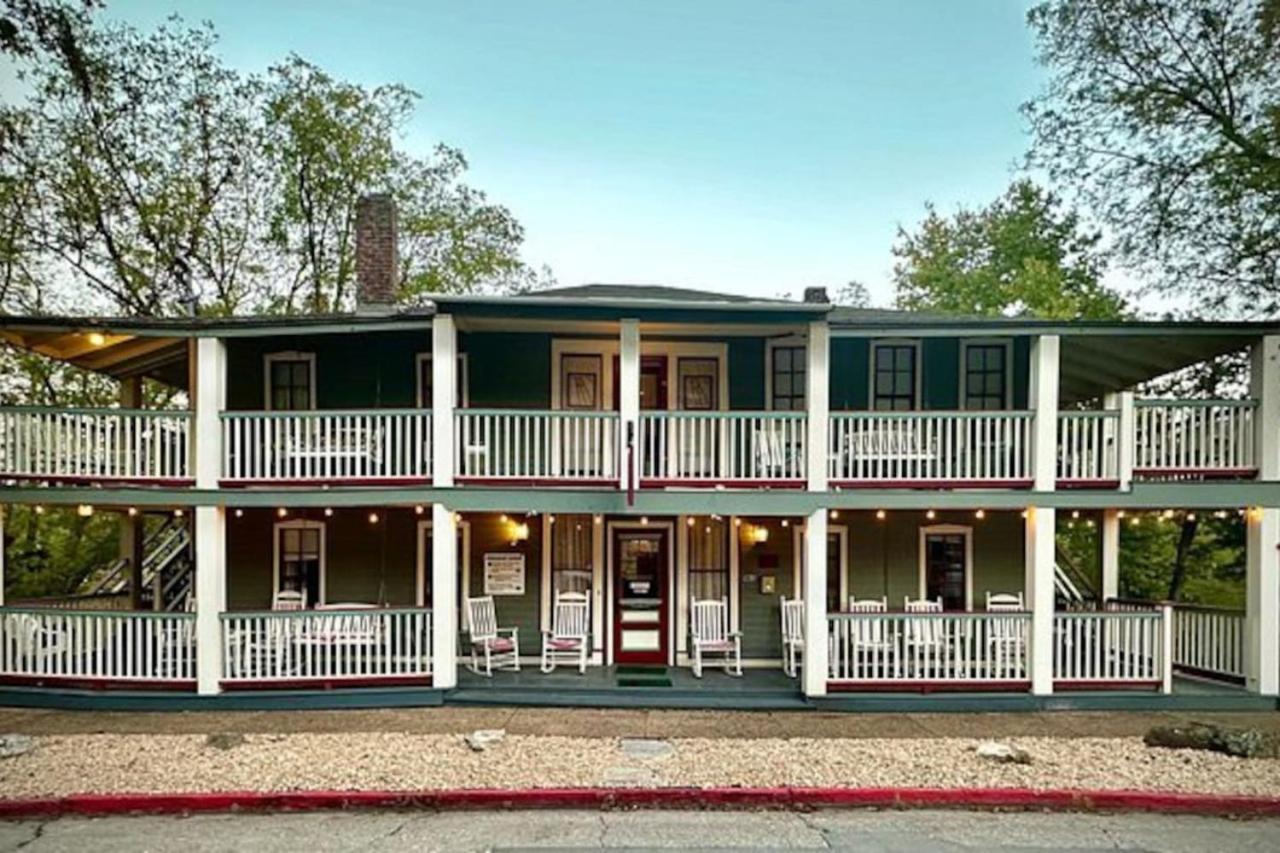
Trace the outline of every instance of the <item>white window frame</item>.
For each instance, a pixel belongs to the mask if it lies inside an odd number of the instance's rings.
[[[425,608],[425,578],[427,533],[433,529],[433,520],[420,520],[417,525],[416,544],[415,587],[415,607]],[[465,599],[469,588],[470,542],[470,522],[460,519],[457,523],[458,535],[461,540],[461,549],[459,575],[461,598]],[[462,630],[468,629],[466,608],[462,606],[458,623]]]
[[[316,358],[315,353],[311,352],[289,351],[279,351],[263,354],[263,388],[264,410],[273,412],[272,399],[272,366],[275,362],[304,361],[308,363],[309,397],[310,402],[309,411],[317,410],[316,387],[317,383]]]
[[[966,525],[946,524],[925,525],[919,528],[918,549],[918,599],[924,599],[927,594],[927,554],[926,543],[929,535],[963,535],[965,539],[965,612],[972,612],[973,608],[974,565],[973,560],[973,527]]]
[[[274,522],[272,530],[273,546],[273,571],[272,598],[273,602],[280,589],[281,547],[281,532],[288,529],[315,529],[319,531],[319,600],[307,603],[310,608],[327,603],[327,543],[325,522],[308,519],[294,519],[294,520]]]
[[[462,408],[469,408],[469,391],[467,353],[457,353],[456,393]],[[429,409],[433,407],[432,401],[423,399],[421,378],[424,366],[432,363],[433,355],[429,352],[416,353],[414,378],[416,406],[420,409]]]
[[[807,357],[808,347],[807,337],[796,335],[790,335],[782,338],[768,339],[766,343],[764,368],[765,378],[765,408],[770,411],[775,411],[773,388],[773,374],[774,350],[782,348],[790,349],[798,348],[804,351],[806,359],[805,382],[806,380],[805,398],[807,402],[809,391],[809,382]]]
[[[967,351],[970,346],[990,347],[1001,346],[1005,349],[1005,366],[1003,412],[1012,409],[1013,389],[1013,340],[1006,338],[973,338],[971,339],[962,339],[960,343],[959,371],[958,382],[960,391],[959,398],[959,405],[962,410],[967,410]]]
[[[841,611],[847,611],[849,603],[849,529],[847,525],[828,523],[828,534],[837,536],[840,542],[839,551],[840,572],[839,595]],[[807,534],[807,524],[794,524],[793,545],[797,570],[796,577],[795,598],[803,598],[801,592],[804,588],[807,565],[807,551],[804,538]]]
[[[728,347],[725,343],[681,341],[645,341],[642,337],[640,357],[661,356],[666,358],[667,380],[667,411],[679,411],[678,358],[695,358],[716,359],[718,367],[717,411],[729,411]],[[612,411],[613,390],[616,380],[613,368],[614,356],[619,355],[619,341],[612,339],[552,339],[551,405],[553,410],[562,410],[561,391],[561,358],[566,355],[598,355],[602,357],[603,385],[601,404],[603,411]]]
[[[911,346],[915,351],[913,386],[914,407],[908,411],[923,411],[922,386],[922,343],[919,339],[899,338],[874,339],[870,345],[868,373],[868,392],[867,409],[872,412],[893,410],[879,410],[875,409],[876,393],[876,353],[880,347],[896,347]]]

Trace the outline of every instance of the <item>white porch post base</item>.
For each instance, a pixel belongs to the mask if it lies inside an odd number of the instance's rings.
[[[1026,535],[1025,552],[1026,566],[1027,602],[1032,611],[1029,663],[1033,695],[1050,695],[1053,691],[1053,626],[1055,602],[1054,585],[1056,509],[1044,507],[1028,507],[1025,528]]]
[[[199,695],[213,695],[221,692],[221,680],[223,669],[223,646],[221,632],[220,615],[225,610],[226,586],[225,508],[214,506],[200,506],[195,508],[195,563],[197,687]]]
[[[804,586],[802,593],[804,604],[804,646],[802,658],[803,690],[807,696],[818,697],[827,695],[828,667],[828,632],[826,606],[827,577],[827,546],[828,518],[826,509],[818,509],[808,516],[804,540],[805,556]]]
[[[1252,508],[1247,511],[1246,684],[1249,691],[1265,695],[1280,695],[1280,553],[1280,508]]]
[[[457,644],[458,640],[457,609],[454,603],[458,597],[457,524],[453,511],[438,503],[432,506],[432,675],[432,686],[441,689],[454,688],[457,683]]]

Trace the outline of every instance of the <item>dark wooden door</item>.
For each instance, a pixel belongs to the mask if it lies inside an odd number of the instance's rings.
[[[961,533],[926,534],[925,545],[926,598],[933,600],[942,597],[944,610],[966,610],[967,563],[967,544],[965,534]]]

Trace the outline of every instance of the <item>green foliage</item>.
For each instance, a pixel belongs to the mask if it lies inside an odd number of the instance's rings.
[[[1119,252],[1132,268],[1152,274],[1152,289],[1190,299],[1201,313],[1271,316],[1280,308],[1280,69],[1280,5],[1273,0],[1048,0],[1032,8],[1027,17],[1049,77],[1043,92],[1024,108],[1033,136],[1032,165],[1045,169],[1057,186],[1068,187],[1113,231]]]
[[[97,513],[87,518],[78,516],[74,509],[51,508],[41,512],[31,505],[14,505],[5,513],[4,528],[6,554],[5,593],[8,599],[14,599],[69,595],[76,593],[90,572],[112,561],[117,556],[119,516],[106,513]]]
[[[943,217],[929,204],[926,217],[915,233],[900,229],[893,251],[897,260],[894,271],[898,308],[990,316],[1026,315],[1053,319],[1112,319],[1124,314],[1124,301],[1100,282],[1107,265],[1098,233],[1084,230],[1076,212],[1064,210],[1058,197],[1025,180],[1014,183],[1003,196],[981,210],[960,209],[953,217]]]

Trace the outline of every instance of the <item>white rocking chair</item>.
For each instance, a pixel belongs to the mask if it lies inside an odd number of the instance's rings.
[[[520,670],[517,628],[498,628],[495,605],[492,596],[466,599],[471,650],[471,671],[490,678],[494,669]]]
[[[992,594],[989,590],[986,594],[986,612],[1020,612],[1025,611],[1023,593],[1000,593]]]
[[[727,598],[716,600],[691,601],[690,627],[693,656],[693,673],[695,677],[702,678],[703,657],[709,655],[720,655],[726,673],[733,676],[741,676],[741,634],[729,630],[729,610]]]
[[[590,608],[587,594],[580,592],[557,592],[553,604],[552,629],[542,631],[542,648],[541,671],[545,673],[553,672],[558,661],[576,663],[580,674],[585,674],[590,626]]]
[[[284,589],[277,590],[273,598],[272,611],[300,611],[307,609],[307,598],[305,589],[301,590],[293,590]]]
[[[796,678],[798,671],[798,664],[804,648],[804,605],[800,598],[789,600],[782,595],[780,604],[782,645],[783,649],[783,668],[788,677]]]

